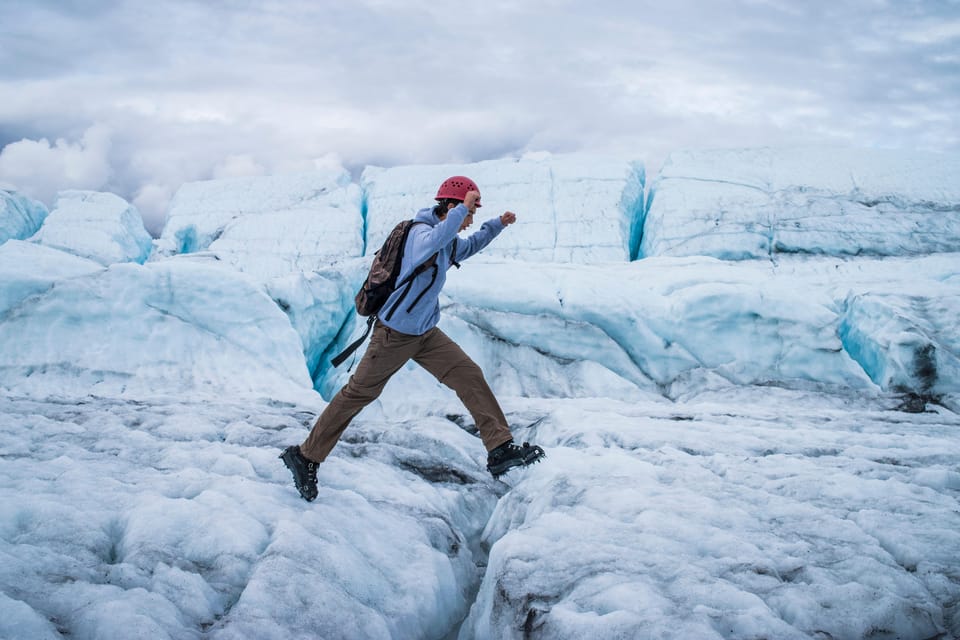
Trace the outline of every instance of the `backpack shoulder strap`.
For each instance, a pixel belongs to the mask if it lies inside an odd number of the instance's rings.
[[[459,237],[455,236],[453,243],[450,259],[450,263],[458,269],[461,268],[460,263],[456,261],[457,250]]]
[[[398,289],[407,284],[424,271],[431,267],[436,257],[435,253],[422,263],[416,266],[407,277],[397,283],[394,289]],[[406,231],[397,259],[397,266],[398,272],[402,267],[403,255],[405,252],[406,244],[409,239],[409,231],[415,226],[419,224],[428,224],[424,221],[413,220]]]

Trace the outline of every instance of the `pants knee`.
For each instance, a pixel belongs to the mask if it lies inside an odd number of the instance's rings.
[[[478,385],[486,385],[482,370],[473,360],[466,359],[459,362],[450,369],[440,380],[440,382],[454,389],[465,388],[474,388]]]

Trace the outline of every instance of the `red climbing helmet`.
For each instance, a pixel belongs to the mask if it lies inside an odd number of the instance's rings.
[[[447,198],[463,201],[469,191],[479,191],[479,188],[474,181],[467,177],[463,176],[452,176],[444,181],[439,188],[435,199],[440,200]]]

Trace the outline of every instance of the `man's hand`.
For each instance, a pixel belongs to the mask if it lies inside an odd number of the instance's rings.
[[[467,192],[465,196],[464,203],[465,206],[470,213],[475,213],[477,207],[483,206],[479,204],[480,196],[480,192],[473,190]]]
[[[516,221],[516,215],[512,212],[508,211],[500,216],[500,220],[504,227],[508,226]]]

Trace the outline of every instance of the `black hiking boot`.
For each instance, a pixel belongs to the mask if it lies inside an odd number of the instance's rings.
[[[293,476],[296,487],[303,499],[307,501],[312,501],[318,496],[317,479],[317,469],[318,463],[309,460],[302,455],[299,446],[293,445],[284,450],[280,457]]]
[[[541,447],[524,442],[522,446],[515,445],[512,440],[496,448],[488,454],[487,468],[495,478],[514,467],[521,466],[526,466],[537,462],[545,456],[545,452]]]

